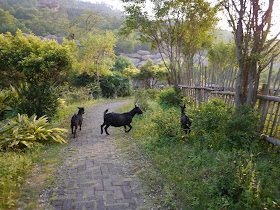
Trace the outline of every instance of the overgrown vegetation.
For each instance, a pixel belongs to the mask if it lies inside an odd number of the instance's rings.
[[[18,114],[18,116],[10,120],[5,120],[7,121],[0,122],[0,151],[5,150],[14,149],[31,148],[39,144],[44,144],[56,142],[62,144],[67,142],[63,139],[63,135],[66,131],[65,129],[57,128],[52,128],[52,126],[44,116],[37,119],[36,115],[31,116],[29,119],[27,115],[22,115]]]
[[[179,107],[160,106],[154,101],[149,100],[145,114],[134,121],[138,128],[131,131],[132,139],[125,140],[129,146],[131,140],[137,144],[132,152],[137,153],[142,161],[139,165],[140,172],[143,182],[149,185],[151,195],[154,199],[154,207],[159,208],[182,209],[264,209],[275,209],[280,207],[279,192],[280,183],[278,178],[280,173],[277,149],[272,150],[269,144],[262,141],[258,132],[259,118],[255,110],[245,106],[235,111],[219,100],[213,100],[197,109],[191,109],[187,107],[186,113],[192,120],[191,133],[187,135],[181,130],[179,121],[180,117]]]

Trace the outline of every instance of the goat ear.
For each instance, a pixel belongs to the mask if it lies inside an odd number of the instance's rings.
[[[135,103],[135,107],[139,107],[137,103]]]

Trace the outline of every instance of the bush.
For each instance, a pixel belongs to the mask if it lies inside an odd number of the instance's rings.
[[[8,117],[12,117],[16,116],[17,112],[17,109],[19,104],[18,95],[13,87],[12,86],[10,90],[4,90],[0,91],[0,121],[7,118]]]
[[[238,110],[234,111],[234,109],[226,105],[222,100],[214,99],[197,109],[194,118],[192,125],[192,129],[195,133],[195,137],[204,145],[217,150],[222,149],[227,150],[238,149],[244,149],[248,150],[254,146],[259,135],[257,134],[259,123],[259,118],[256,111],[254,109],[244,106],[240,107]]]
[[[91,93],[94,98],[99,98],[101,95],[101,90],[100,85],[99,85],[95,82],[93,83],[91,83],[87,85],[87,88],[90,89],[90,95]]]
[[[178,106],[181,102],[182,98],[182,94],[177,88],[173,87],[174,88],[167,88],[160,92],[161,93],[157,96],[159,97],[158,100],[159,104],[165,106],[169,107],[174,106]]]
[[[161,91],[159,89],[155,88],[151,89],[147,89],[147,92],[149,99],[154,100],[155,100],[160,93]]]
[[[146,90],[142,88],[138,89],[137,89],[134,94],[135,98],[135,103],[136,103],[140,106],[142,111],[146,111],[148,108],[148,101],[147,99],[149,98],[148,94]]]
[[[213,184],[211,192],[212,196],[215,197],[209,205],[209,207],[216,208],[219,206],[221,207],[226,207],[230,209],[256,209],[262,205],[260,196],[261,192],[259,178],[258,174],[256,170],[256,164],[254,161],[253,156],[243,151],[235,151],[227,153],[221,151],[217,153],[216,161],[217,159],[214,176],[212,178]]]
[[[129,79],[126,77],[125,77],[118,73],[114,73],[111,75],[105,75],[100,78],[100,86],[102,91],[102,95],[107,98],[112,97],[116,94],[121,97],[125,96],[129,96],[131,93],[130,85],[129,83]]]
[[[78,87],[84,87],[90,84],[91,83],[95,83],[96,81],[96,77],[88,74],[89,73],[84,72],[81,74],[79,76],[77,72],[73,72],[73,73],[70,77],[70,82],[73,86]]]
[[[7,120],[0,123],[0,150],[12,148],[13,149],[20,149],[28,147],[29,148],[33,147],[37,145],[49,143],[66,143],[62,136],[66,131],[65,129],[57,128],[51,128],[52,124],[48,123],[47,118],[43,116],[38,119],[36,115],[32,115],[29,119],[27,115],[22,115],[18,114],[18,116],[10,120]]]
[[[0,163],[1,167],[0,172],[0,209],[15,209],[16,205],[18,202],[19,192],[21,188],[25,181],[24,177],[26,176],[28,171],[32,168],[32,161],[28,154],[24,153],[12,152],[0,152]]]
[[[180,121],[180,115],[178,111],[178,109],[172,108],[167,109],[169,110],[164,110],[160,109],[159,111],[153,113],[151,128],[150,132],[153,132],[155,137],[154,139],[154,143],[158,146],[164,146],[168,145],[173,144],[182,140]]]
[[[131,137],[137,146],[128,148],[135,150],[131,152],[133,159],[137,153],[136,160],[142,159],[145,164],[145,169],[141,174],[141,178],[148,186],[152,195],[157,198],[155,202],[160,209],[279,209],[280,205],[279,177],[280,171],[279,166],[280,162],[277,150],[271,151],[255,149],[254,145],[257,138],[254,138],[255,132],[253,125],[258,125],[256,111],[248,107],[241,107],[237,112],[219,100],[212,100],[194,112],[192,131],[186,138],[180,135],[179,124],[179,109],[173,108],[163,110],[155,102],[149,103],[149,110],[140,118],[135,119],[138,129],[131,130],[131,135],[127,140],[122,137],[120,141],[127,141],[127,145],[131,145]],[[198,149],[191,141],[180,141],[188,138],[197,142],[200,138],[207,147]],[[143,168],[143,162],[139,162],[139,169]],[[210,143],[215,150],[209,150]]]
[[[248,150],[254,148],[252,147],[257,147],[258,144],[260,139],[260,135],[259,133],[261,124],[260,122],[260,118],[256,110],[250,107],[246,106],[241,106],[231,115],[225,127],[225,133],[228,141],[226,146],[237,149],[244,149]]]
[[[50,83],[46,82],[38,84],[37,83],[33,83],[30,85],[24,85],[18,90],[19,92],[18,94],[20,99],[20,103],[18,107],[18,109],[19,113],[23,114],[27,114],[29,117],[35,114],[39,117],[41,117],[45,115],[49,118],[52,118],[55,114],[59,106],[58,95],[57,91],[53,88],[52,88]]]

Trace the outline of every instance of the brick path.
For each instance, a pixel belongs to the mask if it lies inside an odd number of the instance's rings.
[[[87,107],[85,109],[84,119],[82,131],[77,130],[77,137],[69,142],[64,152],[66,159],[65,165],[60,169],[55,183],[57,187],[50,190],[47,194],[45,200],[48,200],[47,209],[93,209],[99,210],[136,209],[146,209],[141,190],[128,167],[123,164],[116,149],[112,126],[108,129],[110,136],[100,134],[100,126],[103,122],[103,113],[108,107],[110,112],[116,108],[128,102],[126,101],[121,101],[117,102],[113,102],[109,104],[105,104]]]

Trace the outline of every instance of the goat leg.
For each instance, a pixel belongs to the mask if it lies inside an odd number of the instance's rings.
[[[126,133],[126,125],[124,125],[125,131]]]
[[[75,138],[76,134],[77,127],[75,125],[74,136],[73,138]]]
[[[107,135],[110,135],[107,130],[107,128],[111,125],[106,125],[105,128],[104,128]]]
[[[81,129],[82,123],[81,125],[80,123],[80,131]]]
[[[130,130],[124,131],[128,133],[132,128],[133,127],[129,124],[127,125],[131,128],[128,129]]]
[[[106,124],[102,124],[101,127],[101,134],[103,134],[103,126]]]

